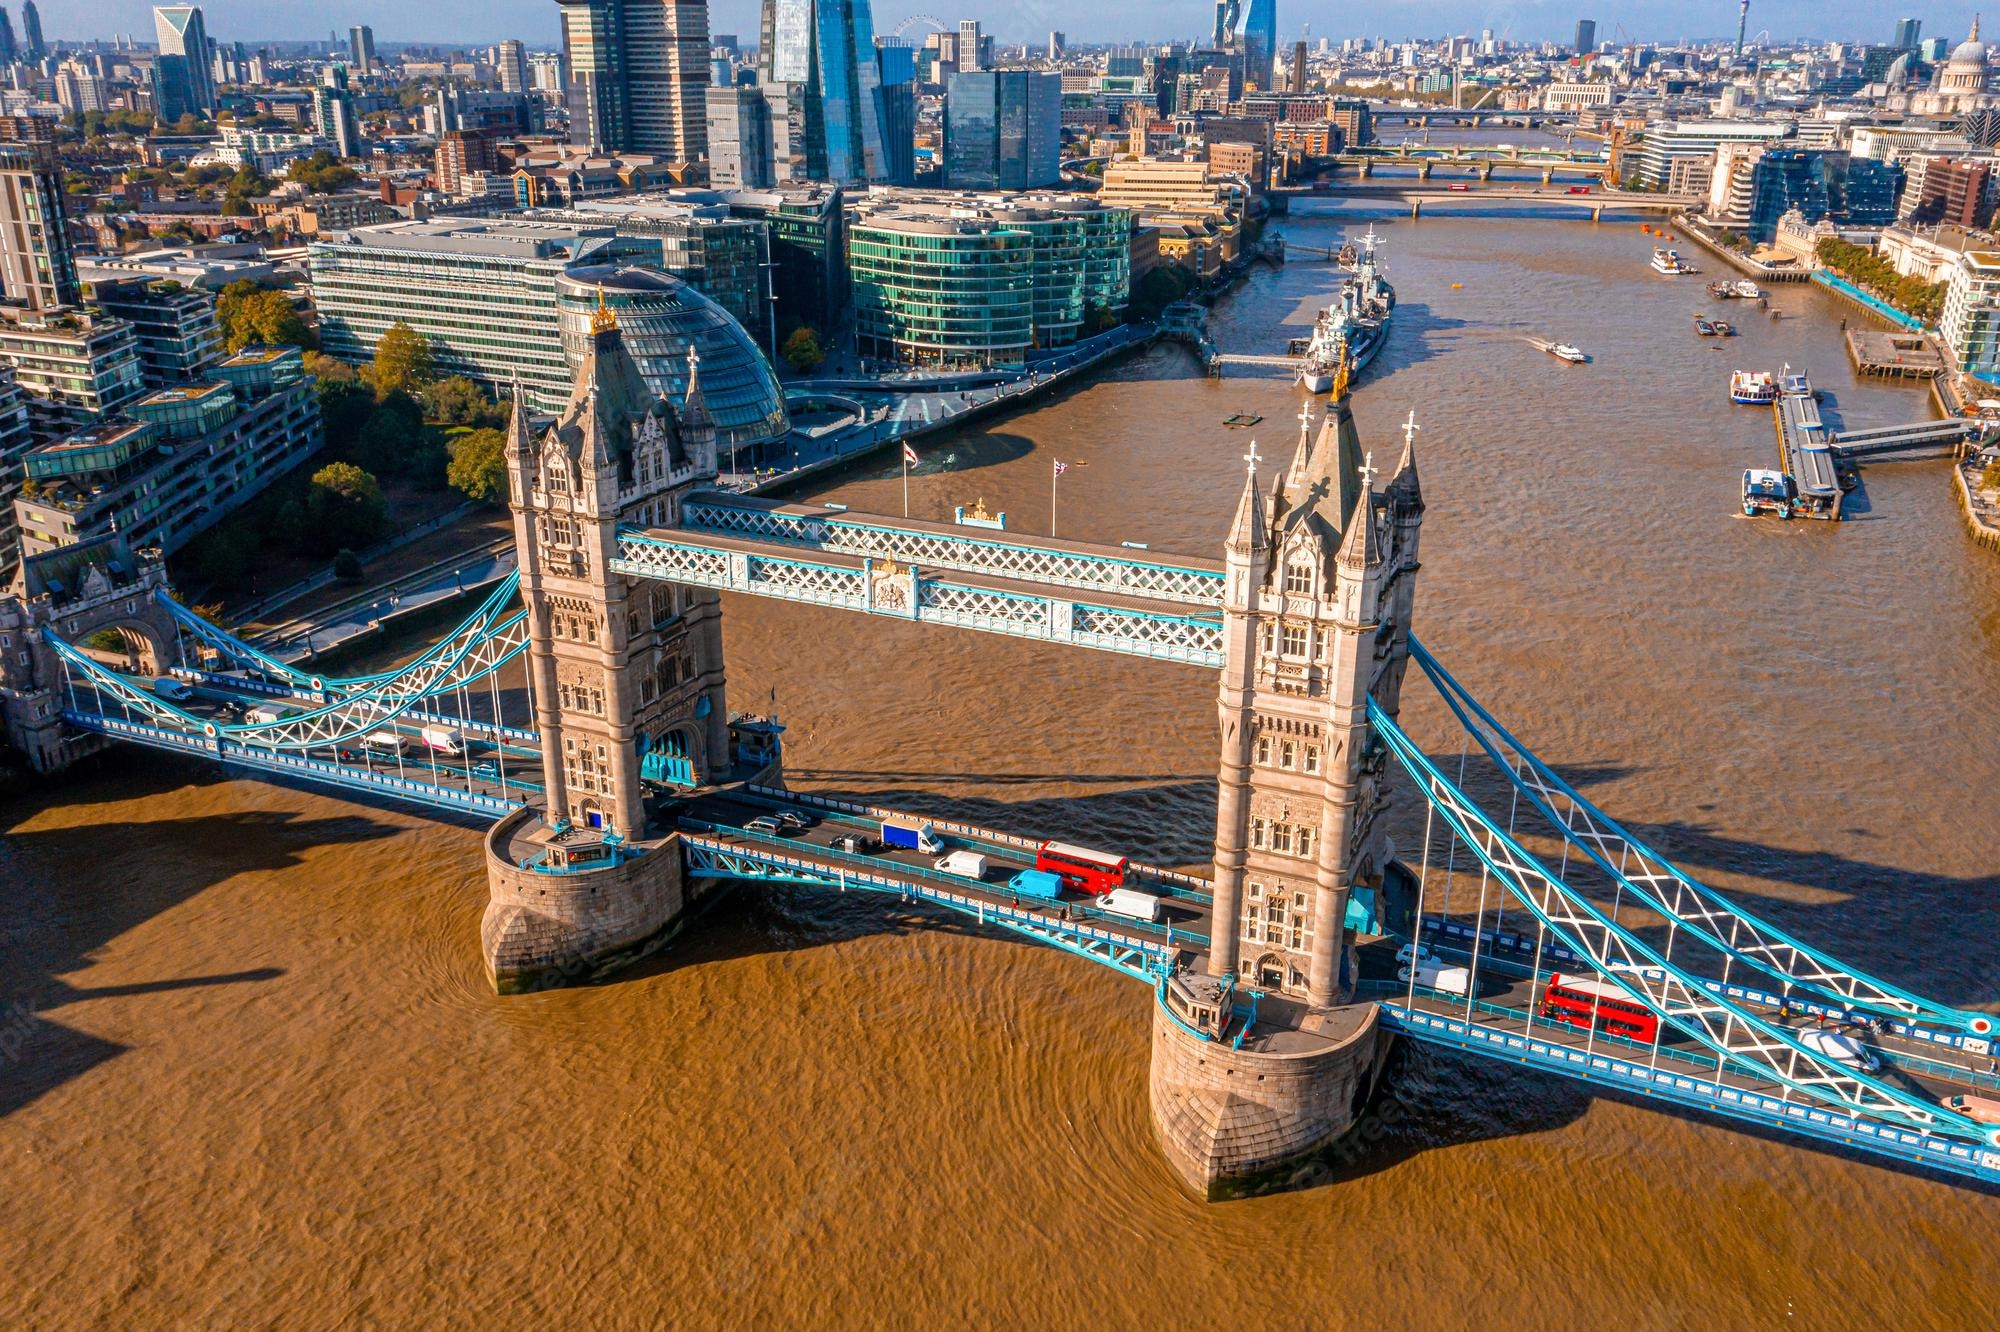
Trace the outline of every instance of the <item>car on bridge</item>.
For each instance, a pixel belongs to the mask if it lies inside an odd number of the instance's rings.
[[[1876,1072],[1880,1067],[1880,1060],[1856,1039],[1843,1033],[1817,1028],[1805,1028],[1796,1033],[1799,1043],[1813,1053],[1831,1061],[1868,1072]]]
[[[184,682],[169,676],[157,678],[152,685],[152,691],[160,698],[170,702],[179,702],[192,699],[194,691]]]
[[[776,815],[759,815],[743,825],[746,831],[773,836],[787,836],[794,830],[787,829]]]
[[[782,810],[775,815],[780,830],[788,834],[792,834],[802,832],[814,826],[819,820],[815,817],[798,810]]]

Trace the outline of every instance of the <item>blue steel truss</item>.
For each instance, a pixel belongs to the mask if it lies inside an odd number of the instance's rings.
[[[1843,1116],[1867,1118],[1928,1133],[1942,1132],[1974,1141],[2000,1143],[2000,1129],[1984,1126],[1929,1099],[1832,1060],[1806,1046],[1796,1033],[1729,992],[1710,989],[1705,978],[1690,972],[1635,935],[1546,868],[1449,779],[1371,698],[1367,708],[1372,727],[1439,817],[1443,818],[1492,877],[1573,952],[1586,959],[1599,974],[1680,1030],[1741,1071],[1830,1106]]]
[[[1204,562],[1141,555],[1127,548],[1094,547],[1080,543],[1045,545],[976,529],[942,529],[876,515],[781,506],[752,498],[708,494],[685,503],[679,530],[739,537],[849,555],[980,574],[1012,580],[1181,604],[1215,610],[1222,605],[1224,571]]]
[[[1220,610],[1198,609],[1163,600],[1135,600],[1133,605],[1075,600],[1055,594],[989,586],[912,566],[878,567],[867,556],[857,565],[835,564],[777,546],[759,551],[714,542],[700,532],[647,532],[622,528],[612,569],[630,575],[947,626],[1215,668],[1222,664],[1222,626]]]
[[[1468,734],[1534,807],[1624,892],[1675,923],[1676,928],[1720,951],[1730,960],[1763,970],[1787,986],[1795,985],[1865,1013],[1931,1023],[1984,1036],[1995,1030],[1992,1015],[1960,1011],[1914,994],[1845,965],[1778,929],[1691,877],[1594,806],[1503,727],[1414,637],[1410,651]]]

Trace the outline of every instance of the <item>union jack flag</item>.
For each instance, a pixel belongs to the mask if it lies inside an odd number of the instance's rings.
[[[1069,465],[1061,461],[1054,461],[1053,466],[1053,470],[1054,476],[1059,477],[1067,470]]]

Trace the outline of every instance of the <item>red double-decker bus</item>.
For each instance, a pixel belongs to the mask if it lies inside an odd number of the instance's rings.
[[[1654,1013],[1615,985],[1593,978],[1552,974],[1547,984],[1539,1011],[1543,1018],[1585,1029],[1595,1028],[1607,1034],[1650,1044],[1658,1033],[1658,1019]]]
[[[1059,876],[1068,887],[1094,895],[1102,895],[1124,886],[1128,865],[1127,859],[1057,842],[1045,842],[1038,850],[1035,869]]]

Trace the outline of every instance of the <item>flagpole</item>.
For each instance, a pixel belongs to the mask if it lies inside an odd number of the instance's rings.
[[[905,443],[902,448],[903,495],[904,505],[904,518],[909,518],[909,446]]]
[[[1053,537],[1056,533],[1057,493],[1057,483],[1060,473],[1055,466],[1052,466],[1051,489],[1051,536]]]

